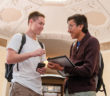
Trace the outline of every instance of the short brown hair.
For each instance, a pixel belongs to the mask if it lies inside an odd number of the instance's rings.
[[[37,11],[33,11],[35,12],[30,13],[28,17],[28,25],[29,23],[30,18],[31,19],[35,20],[39,17],[41,17],[45,18],[44,14],[41,13]]]

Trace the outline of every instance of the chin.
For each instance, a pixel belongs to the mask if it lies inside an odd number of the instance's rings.
[[[38,33],[36,34],[39,35],[42,33],[40,32]]]
[[[75,39],[75,37],[71,35],[71,38],[74,39]]]
[[[78,39],[76,37],[72,36],[72,39]]]
[[[40,33],[37,34],[40,35]]]
[[[72,39],[75,39],[73,36]]]

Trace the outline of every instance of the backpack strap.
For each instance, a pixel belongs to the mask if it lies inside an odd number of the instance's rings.
[[[107,96],[105,85],[102,77],[103,74],[104,64],[101,52],[100,54],[100,59],[101,65],[100,65],[102,69],[100,70],[102,70],[101,77],[102,84],[103,90],[99,90],[101,91],[104,91],[105,95],[106,96]]]
[[[18,53],[19,55],[21,51],[23,47],[23,45],[24,45],[26,41],[26,37],[24,33],[22,33],[22,37],[20,49],[19,49]]]
[[[99,54],[99,68],[98,79],[99,77],[98,82],[100,83],[97,83],[96,93],[97,92],[99,91],[102,92],[104,91],[105,96],[107,96],[105,85],[103,80],[103,76],[102,78],[103,74],[104,65],[103,58],[101,52]],[[101,89],[101,85],[102,87],[104,89]],[[100,80],[100,81],[99,82],[99,80]]]
[[[106,93],[105,85],[103,81],[103,78],[102,81],[103,90],[105,94],[105,96],[107,96],[107,91]]]
[[[43,43],[38,40],[39,43],[42,49],[44,48]]]
[[[24,45],[26,41],[26,37],[24,33],[22,33],[22,36],[21,45],[19,49],[18,53],[19,55],[21,51],[23,47],[23,45]],[[17,64],[17,71],[19,71],[18,62]]]

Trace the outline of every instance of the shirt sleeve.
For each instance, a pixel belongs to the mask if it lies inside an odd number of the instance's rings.
[[[18,54],[19,49],[21,44],[22,34],[18,33],[14,35],[9,42],[7,46],[7,49],[10,48],[17,52]]]

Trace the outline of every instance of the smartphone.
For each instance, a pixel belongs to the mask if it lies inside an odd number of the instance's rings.
[[[37,69],[38,68],[40,68],[45,67],[45,63],[42,62],[38,63]]]

